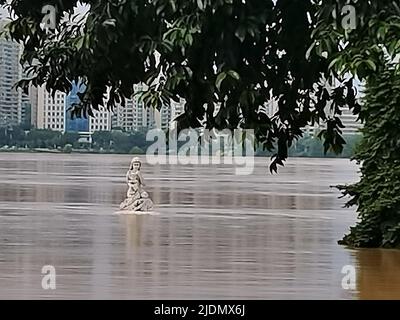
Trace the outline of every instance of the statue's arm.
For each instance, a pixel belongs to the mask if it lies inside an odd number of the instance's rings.
[[[138,176],[139,180],[141,185],[144,186],[145,186],[144,180],[142,175],[139,171]]]
[[[126,175],[126,181],[128,185],[130,181],[129,176],[129,170]]]

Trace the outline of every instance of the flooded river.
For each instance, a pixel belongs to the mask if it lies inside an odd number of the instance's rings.
[[[115,214],[126,193],[125,175],[132,157],[123,155],[81,155],[0,153],[0,299],[43,299],[47,298],[108,299],[347,299],[400,298],[400,250],[353,250],[337,245],[337,241],[356,220],[354,209],[343,209],[344,199],[338,199],[339,192],[330,186],[357,180],[357,166],[344,159],[290,159],[277,175],[270,175],[267,166],[268,159],[257,158],[253,175],[238,176],[230,165],[143,165],[142,172],[146,181],[146,188],[156,205],[154,215],[121,215]],[[46,265],[54,266],[56,273],[56,290],[42,289],[42,268]],[[342,268],[347,265],[354,266],[356,273],[356,288],[348,290],[342,288]]]

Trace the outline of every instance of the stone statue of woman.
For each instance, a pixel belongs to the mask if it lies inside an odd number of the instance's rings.
[[[135,211],[150,211],[153,207],[153,203],[148,194],[143,188],[145,186],[143,178],[140,171],[141,167],[141,162],[139,157],[133,158],[129,169],[126,176],[126,180],[128,185],[127,198],[122,202],[120,206],[120,210]]]

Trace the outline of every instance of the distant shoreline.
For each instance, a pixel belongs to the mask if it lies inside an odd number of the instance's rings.
[[[107,152],[95,150],[73,150],[70,152],[66,152],[61,150],[47,149],[43,149],[37,148],[39,149],[19,149],[15,150],[11,149],[0,149],[0,153],[36,153],[55,154],[59,154],[63,155],[70,154],[86,154],[107,155],[147,155],[144,153],[135,153],[113,152],[107,151]],[[328,159],[352,159],[349,157],[339,155],[335,156],[331,155],[324,156],[306,155],[289,155],[288,159],[289,158],[305,158]],[[272,155],[265,155],[259,154],[261,155],[254,155],[254,157],[260,158],[264,157],[269,159]]]
[[[73,150],[70,152],[66,152],[61,150],[47,149],[16,149],[18,150],[12,149],[0,149],[0,152],[5,153],[38,153],[59,154],[118,154],[118,155],[122,154],[143,155],[143,153],[134,153],[112,152],[108,151],[106,152],[102,151],[90,150]]]

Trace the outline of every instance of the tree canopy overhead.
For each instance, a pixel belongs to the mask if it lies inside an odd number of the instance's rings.
[[[15,0],[10,3],[16,19],[10,23],[8,29],[12,38],[24,44],[23,62],[32,77],[19,83],[22,87],[45,84],[48,90],[69,92],[71,80],[82,79],[87,87],[81,98],[82,104],[74,109],[74,114],[89,114],[103,104],[108,91],[107,108],[112,109],[133,95],[133,85],[144,81],[150,88],[142,97],[147,106],[159,108],[163,105],[169,105],[170,99],[185,98],[185,114],[178,118],[179,127],[236,128],[255,129],[257,141],[269,150],[278,148],[270,169],[276,171],[277,165],[282,164],[293,141],[302,135],[302,130],[306,125],[321,121],[327,121],[327,130],[321,133],[325,139],[325,148],[340,152],[345,142],[341,137],[340,107],[346,106],[358,110],[352,79],[346,82],[335,81],[335,91],[328,91],[321,78],[330,80],[329,60],[316,50],[309,50],[313,43],[312,33],[320,20],[321,7],[331,11],[336,7],[331,4],[322,6],[319,1],[305,0],[147,0],[111,0],[80,1],[90,7],[84,17],[72,13],[78,1],[36,1],[34,7],[31,1]],[[45,4],[57,7],[56,30],[48,33],[40,27],[43,17],[42,8]],[[275,98],[278,108],[276,114],[270,116],[265,110],[265,105]],[[327,105],[332,109],[330,117],[326,112]],[[217,103],[221,106],[217,113],[214,108]],[[69,19],[61,19],[68,12]]]

